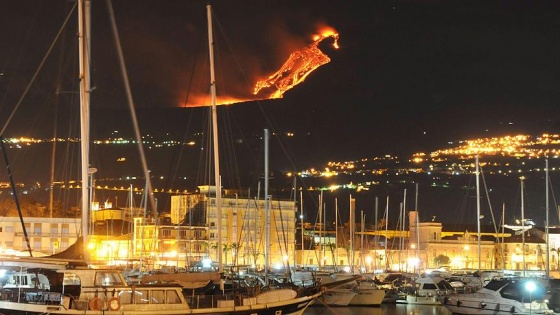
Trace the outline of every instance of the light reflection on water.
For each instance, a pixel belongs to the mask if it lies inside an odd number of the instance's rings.
[[[442,306],[422,305],[391,304],[383,304],[379,307],[332,307],[317,305],[310,307],[304,312],[304,315],[449,315],[453,314]]]

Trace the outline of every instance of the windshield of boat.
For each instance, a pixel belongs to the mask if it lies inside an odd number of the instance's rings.
[[[126,284],[122,281],[120,276],[118,272],[105,271],[103,272],[97,272],[95,276],[95,280],[94,285],[97,286],[122,286]]]

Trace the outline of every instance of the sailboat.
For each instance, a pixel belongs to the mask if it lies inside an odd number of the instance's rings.
[[[49,314],[70,315],[85,314],[153,315],[221,314],[242,315],[268,315],[275,314],[300,315],[322,292],[316,285],[299,289],[256,290],[250,294],[252,290],[240,291],[235,294],[206,294],[200,291],[199,283],[209,283],[207,278],[216,276],[216,273],[189,273],[191,290],[184,285],[139,284],[131,286],[127,284],[121,271],[115,270],[94,269],[87,266],[88,256],[85,250],[88,239],[88,223],[90,205],[87,187],[82,188],[82,208],[83,230],[82,241],[76,243],[75,247],[82,247],[82,258],[75,260],[62,260],[57,257],[42,259],[31,258],[12,260],[4,260],[0,262],[3,269],[9,268],[36,275],[37,284],[28,287],[4,288],[0,289],[0,314]],[[82,122],[82,182],[87,184],[88,180],[89,107],[89,89],[88,60],[85,47],[89,39],[89,0],[79,0],[80,65]],[[217,188],[216,201],[220,206],[219,162],[217,152],[217,131],[214,77],[211,72],[212,104]],[[211,28],[211,7],[207,4],[210,56],[212,61],[213,42]],[[34,281],[31,276],[19,279],[28,279]],[[45,277],[48,281],[48,287],[45,283]]]

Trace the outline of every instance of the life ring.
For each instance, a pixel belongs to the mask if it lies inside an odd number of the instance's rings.
[[[92,310],[100,310],[102,309],[104,304],[102,299],[101,299],[98,297],[93,297],[88,303],[89,309]]]
[[[116,311],[120,309],[121,305],[120,306],[120,301],[118,297],[114,297],[110,299],[109,299],[107,303],[109,310],[114,311]]]

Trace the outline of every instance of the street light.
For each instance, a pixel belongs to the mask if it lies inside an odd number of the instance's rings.
[[[532,311],[532,300],[531,302],[532,297],[532,293],[536,288],[536,284],[532,281],[528,281],[525,285],[526,290],[529,292],[529,297],[530,315]]]

